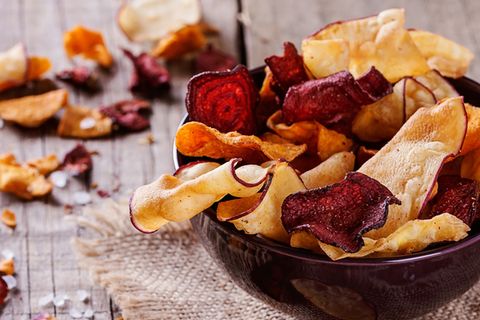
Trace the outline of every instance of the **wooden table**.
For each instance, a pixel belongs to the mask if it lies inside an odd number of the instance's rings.
[[[72,179],[66,189],[55,189],[50,199],[23,202],[12,196],[0,194],[0,209],[9,208],[17,213],[18,227],[12,234],[6,227],[0,226],[0,250],[9,249],[15,253],[17,271],[18,289],[0,314],[0,319],[29,319],[39,311],[47,311],[61,319],[70,319],[68,308],[40,307],[37,299],[50,293],[66,293],[72,296],[81,288],[91,292],[90,306],[95,310],[95,319],[113,319],[120,314],[105,291],[90,282],[87,273],[78,268],[68,240],[81,232],[65,220],[64,204],[72,203],[72,193],[79,190],[91,191],[95,202],[101,201],[90,188],[90,182],[96,182],[102,189],[111,190],[119,185],[119,194],[126,194],[135,187],[151,180],[164,172],[172,172],[171,146],[176,127],[185,110],[183,104],[186,82],[191,74],[187,63],[169,64],[173,77],[171,94],[154,102],[151,131],[157,141],[152,145],[143,145],[138,142],[147,132],[94,140],[84,141],[88,149],[100,151],[95,158],[91,181]],[[408,1],[378,0],[221,0],[202,0],[205,20],[221,29],[220,47],[233,54],[250,67],[261,65],[265,56],[281,52],[283,41],[290,40],[298,45],[303,37],[331,21],[365,16],[390,7],[405,7],[407,11],[407,25],[440,33],[465,45],[477,54],[480,50],[480,2],[475,0],[454,1],[450,0]],[[55,71],[72,65],[63,52],[62,33],[78,23],[102,31],[117,61],[114,73],[101,75],[104,91],[97,95],[89,96],[71,89],[71,103],[93,106],[111,103],[132,96],[126,88],[131,68],[130,62],[121,55],[119,47],[140,48],[128,42],[116,25],[115,16],[121,1],[111,0],[24,0],[18,1],[0,0],[0,51],[20,41],[26,43],[31,54],[46,55],[53,61]],[[8,124],[0,132],[0,153],[12,151],[21,161],[52,153],[62,156],[76,144],[75,140],[61,139],[55,135],[55,126],[50,125],[34,130],[26,130]],[[469,73],[472,78],[480,79],[480,64],[474,63]]]

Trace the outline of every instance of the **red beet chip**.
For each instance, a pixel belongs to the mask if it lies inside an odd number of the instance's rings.
[[[100,112],[110,118],[122,129],[129,131],[139,131],[147,128],[150,126],[150,122],[147,116],[151,111],[150,102],[142,99],[132,99],[130,100],[125,100],[112,104],[114,105],[100,107]]]
[[[74,175],[78,175],[87,172],[91,170],[93,165],[92,161],[91,154],[85,147],[83,144],[77,144],[74,149],[73,149],[65,155],[62,165],[62,169],[69,172]]]
[[[234,57],[220,50],[215,48],[211,45],[208,45],[206,49],[197,55],[195,62],[195,70],[197,73],[207,71],[224,71],[229,70],[234,68],[238,63]]]
[[[296,231],[309,231],[319,240],[325,243],[339,247],[348,252],[358,252],[364,243],[361,235],[372,229],[382,227],[386,222],[389,204],[400,204],[400,202],[387,188],[377,181],[361,173],[353,172],[348,174],[343,181],[323,188],[309,190],[296,193],[289,196],[284,200],[282,207],[282,222],[286,230],[290,233]]]
[[[163,94],[166,90],[170,88],[170,75],[167,69],[157,62],[156,58],[145,53],[141,53],[140,55],[136,56],[131,52],[129,50],[123,49],[124,54],[132,61],[134,68],[130,81],[129,88],[131,91],[136,92],[148,97],[154,97]]]
[[[440,176],[438,180],[438,191],[436,195],[430,202],[430,211],[426,214],[426,218],[430,218],[443,213],[449,213],[460,219],[466,224],[470,226],[479,218],[480,212],[479,206],[480,188],[479,184],[476,181],[453,175]]]
[[[83,66],[78,66],[80,67],[75,67],[71,69],[66,69],[62,71],[56,73],[56,77],[57,79],[68,83],[74,86],[79,88],[84,89],[91,91],[96,91],[100,89],[100,85],[96,76],[93,71],[88,68]]]
[[[0,277],[0,307],[2,306],[8,294],[8,287],[5,281]]]
[[[201,122],[208,126],[215,128],[224,133],[233,131],[237,131],[243,134],[255,134],[256,130],[254,113],[259,97],[257,90],[254,85],[253,81],[246,67],[242,65],[238,65],[232,71],[214,72],[205,72],[192,77],[188,84],[186,100],[186,105],[190,120]]]
[[[348,71],[342,71],[324,78],[308,81],[290,88],[286,96],[282,107],[284,119],[289,123],[307,120],[315,120],[330,128],[337,129],[343,133],[351,128],[351,123],[363,104],[364,105],[370,104],[391,93],[392,87],[379,71],[372,67],[369,72],[356,81]]]
[[[106,198],[110,197],[110,193],[107,191],[103,189],[99,189],[98,191],[97,189],[97,195],[102,198]]]
[[[265,59],[265,63],[268,65],[273,75],[273,85],[272,89],[276,92],[279,97],[284,97],[290,87],[305,82],[309,79],[305,69],[302,56],[298,54],[297,50],[293,44],[289,42],[284,42],[284,56],[271,56]]]

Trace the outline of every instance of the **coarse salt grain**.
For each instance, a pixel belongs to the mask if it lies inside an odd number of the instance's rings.
[[[76,204],[81,205],[85,205],[91,202],[91,198],[90,194],[86,192],[81,191],[79,192],[75,192],[73,195],[73,199]]]
[[[82,318],[83,315],[82,312],[75,308],[71,308],[69,311],[69,314],[72,318],[77,319]]]
[[[49,176],[50,180],[54,185],[55,186],[59,188],[64,188],[67,184],[68,180],[68,176],[65,172],[61,171],[55,171]]]
[[[12,276],[8,275],[4,276],[2,276],[2,278],[5,282],[7,284],[8,290],[12,290],[12,289],[16,288],[17,284],[17,280]]]
[[[89,299],[90,295],[86,290],[77,290],[76,295],[78,301],[85,302]]]
[[[38,304],[40,307],[44,307],[48,306],[52,303],[53,303],[54,296],[53,293],[51,293],[39,298],[38,303]]]
[[[79,125],[81,129],[87,130],[88,129],[94,128],[96,124],[96,120],[95,119],[91,117],[87,117],[82,120],[81,121]]]
[[[8,249],[3,249],[1,253],[4,258],[5,259],[7,260],[12,259],[14,258],[14,254],[13,251],[12,251]]]
[[[66,300],[69,300],[69,298],[67,294],[61,293],[56,295],[53,300],[53,304],[57,307],[63,307],[65,304]]]
[[[92,318],[94,314],[94,310],[90,308],[88,308],[88,310],[87,308],[83,314],[83,317],[86,318],[90,319]]]

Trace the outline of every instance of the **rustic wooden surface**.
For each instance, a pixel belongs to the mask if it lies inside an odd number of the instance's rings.
[[[0,314],[0,319],[30,319],[39,311],[47,311],[61,319],[70,319],[68,308],[40,307],[37,299],[50,293],[66,293],[73,297],[77,289],[87,289],[92,295],[89,304],[95,311],[95,319],[114,319],[119,313],[105,291],[90,282],[87,274],[78,268],[68,240],[81,231],[65,221],[64,204],[71,203],[72,192],[80,190],[90,190],[95,202],[101,201],[90,188],[90,182],[97,182],[100,188],[111,190],[119,186],[119,194],[128,194],[129,190],[152,179],[163,172],[170,172],[173,167],[170,155],[172,140],[178,123],[184,111],[183,102],[186,82],[191,73],[187,64],[177,63],[169,66],[173,74],[173,87],[170,96],[155,100],[152,121],[152,132],[157,141],[151,146],[139,144],[137,140],[146,136],[147,132],[96,140],[85,141],[87,148],[101,152],[94,159],[94,167],[91,180],[71,180],[67,189],[55,189],[50,199],[24,203],[9,195],[0,194],[0,209],[9,208],[17,213],[18,227],[13,233],[0,225],[0,250],[9,249],[15,253],[17,270],[18,289]],[[422,28],[445,35],[467,46],[479,56],[480,50],[480,2],[475,0],[431,0],[427,1],[359,0],[202,0],[204,18],[221,30],[220,47],[236,56],[251,67],[262,64],[265,56],[281,52],[283,40],[299,44],[302,38],[331,21],[369,15],[389,7],[405,7],[407,11],[407,26]],[[29,53],[48,56],[54,62],[54,71],[72,65],[62,50],[62,33],[76,23],[102,30],[117,61],[117,65],[112,74],[102,74],[103,92],[97,95],[89,96],[70,89],[72,103],[94,106],[111,103],[131,96],[126,88],[131,67],[129,62],[122,57],[118,47],[140,48],[129,43],[117,27],[115,16],[121,0],[18,0],[0,0],[0,51],[20,41],[27,43]],[[61,156],[75,145],[78,141],[58,138],[51,124],[35,130],[26,130],[7,124],[0,132],[0,154],[11,150],[21,161],[53,153]],[[474,63],[469,75],[480,80],[480,64]]]

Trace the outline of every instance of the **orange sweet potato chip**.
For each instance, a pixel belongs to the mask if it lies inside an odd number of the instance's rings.
[[[46,72],[50,69],[52,65],[49,59],[45,57],[36,56],[32,56],[28,58],[28,63],[27,80],[33,80],[38,79]]]
[[[12,154],[0,155],[0,191],[12,193],[23,199],[29,200],[36,197],[41,197],[50,193],[52,189],[52,184],[36,169],[26,166],[21,166],[16,160],[15,156]]]
[[[15,228],[17,224],[16,217],[15,213],[12,211],[8,209],[4,209],[0,217],[1,222],[7,226],[13,229]]]
[[[473,150],[480,148],[480,108],[471,105],[467,103],[465,105],[468,121],[467,131],[463,146],[462,145],[461,155],[464,155],[468,153]]]
[[[89,29],[79,25],[68,31],[64,35],[64,48],[69,58],[78,55],[84,56],[84,58],[93,60],[99,63],[103,67],[110,67],[113,63],[113,58],[106,46],[103,37],[101,33],[97,31]]]
[[[465,155],[465,156],[461,162],[461,177],[471,179],[480,182],[480,149],[475,149],[477,150],[472,151]]]
[[[176,146],[181,153],[188,156],[199,157],[203,156],[216,159],[225,158],[223,159],[240,158],[250,162],[257,162],[269,159],[273,160],[278,159],[283,159],[291,161],[306,151],[306,145],[299,145],[280,143],[274,143],[262,140],[255,136],[242,135],[236,132],[222,133],[215,129],[198,122],[190,122],[180,127],[176,135]]]
[[[98,110],[86,107],[78,106],[67,106],[59,124],[57,131],[59,135],[63,137],[82,138],[94,138],[109,135],[112,131],[112,120],[101,113]]]
[[[67,91],[63,89],[59,89],[38,95],[24,97],[15,99],[0,101],[0,117],[7,121],[11,121],[25,127],[38,127],[55,115],[55,113],[59,110],[66,104],[68,97]]]
[[[55,154],[50,154],[50,155],[40,158],[28,161],[27,165],[38,170],[42,175],[47,175],[52,172],[56,170],[59,166],[60,165],[60,161],[59,160]]]
[[[202,48],[206,45],[207,40],[203,32],[202,26],[198,24],[186,26],[174,32],[159,40],[155,48],[152,50],[151,55],[169,60],[180,58],[184,55],[198,50]]]

